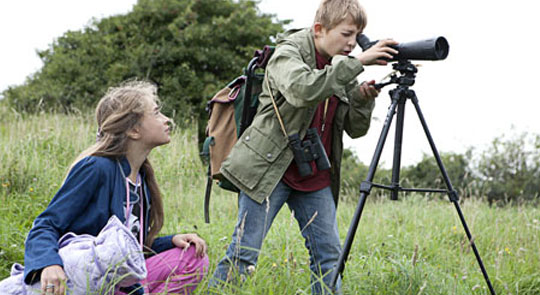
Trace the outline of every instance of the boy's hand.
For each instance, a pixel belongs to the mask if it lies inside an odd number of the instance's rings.
[[[375,84],[375,80],[372,80],[368,82],[362,82],[359,89],[362,97],[364,99],[371,100],[377,97],[381,90],[377,90],[373,85]]]
[[[393,48],[389,47],[391,45],[396,45],[399,43],[391,39],[385,39],[381,40],[371,47],[365,51],[357,55],[356,58],[360,60],[363,65],[371,65],[375,64],[382,65],[386,65],[388,62],[383,58],[390,59],[399,52]]]

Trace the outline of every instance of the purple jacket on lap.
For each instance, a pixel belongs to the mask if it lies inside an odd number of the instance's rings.
[[[87,234],[77,235],[73,233],[67,233],[58,242],[59,249],[58,253],[62,260],[65,272],[68,279],[66,283],[67,287],[67,294],[74,295],[93,294],[113,294],[118,287],[132,286],[147,276],[144,256],[136,239],[132,234],[120,221],[114,214],[96,237]],[[40,281],[28,286],[24,281],[24,267],[19,264],[13,264],[10,277],[0,282],[0,293],[8,295],[40,294]]]

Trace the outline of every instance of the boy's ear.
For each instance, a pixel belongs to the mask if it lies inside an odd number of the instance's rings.
[[[318,38],[322,37],[323,31],[324,28],[320,22],[315,22],[313,25],[313,30],[316,38]]]

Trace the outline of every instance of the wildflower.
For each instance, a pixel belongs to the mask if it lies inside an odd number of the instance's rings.
[[[34,190],[31,186],[29,189],[30,192],[33,192]]]
[[[9,187],[10,184],[8,183],[2,183],[2,187],[7,188],[5,187]]]
[[[253,265],[249,265],[247,268],[247,273],[251,275],[255,270],[255,266]]]
[[[507,254],[511,254],[511,252],[509,248],[508,247],[504,247],[506,248],[504,249]]]
[[[457,232],[457,226],[453,226],[452,229],[452,230],[454,233]]]

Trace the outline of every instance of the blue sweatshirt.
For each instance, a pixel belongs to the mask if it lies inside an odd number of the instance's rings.
[[[74,165],[63,184],[46,209],[35,220],[25,242],[25,268],[24,279],[27,284],[31,284],[39,280],[41,269],[51,265],[57,265],[64,266],[58,252],[58,241],[60,237],[69,232],[77,234],[89,234],[96,237],[112,215],[116,215],[121,222],[125,223],[125,214],[124,210],[126,194],[126,184],[125,179],[122,175],[130,175],[130,166],[126,158],[119,160],[120,166],[115,159],[93,156],[84,158]],[[156,238],[151,247],[154,252],[159,253],[174,247],[171,236]],[[149,216],[148,210],[144,216]],[[148,190],[144,195],[149,196]]]

